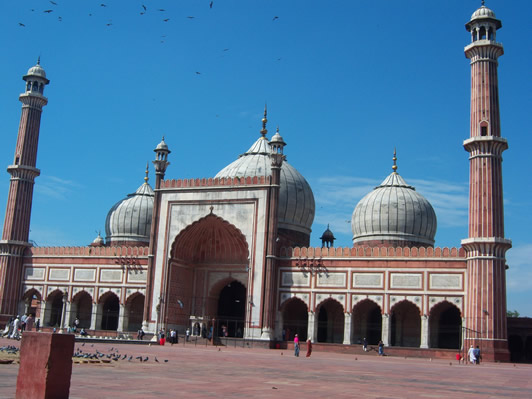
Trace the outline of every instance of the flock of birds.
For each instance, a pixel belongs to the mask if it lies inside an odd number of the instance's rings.
[[[110,353],[103,353],[96,349],[94,349],[94,344],[91,345],[91,351],[85,351],[80,348],[85,346],[84,342],[80,347],[76,348],[72,358],[78,359],[91,360],[97,360],[122,361],[126,360],[130,362],[134,360],[138,360],[143,363],[150,360],[149,356],[135,356],[131,354],[121,354],[118,348],[111,347],[108,351]],[[7,354],[17,354],[20,350],[19,348],[13,345],[9,345],[0,347],[0,352],[4,352]],[[155,355],[153,360],[157,363],[161,363],[160,362]],[[168,364],[168,359],[164,359],[163,362]]]
[[[121,354],[118,348],[111,347],[108,351],[111,353],[103,353],[96,349],[92,349],[94,348],[94,344],[91,345],[91,349],[90,351],[85,351],[80,348],[85,346],[84,342],[80,347],[76,348],[72,358],[90,360],[97,360],[122,361],[126,360],[130,363],[133,359],[138,360],[141,362],[147,362],[150,360],[149,356],[138,356],[134,357],[134,355],[125,353]],[[160,363],[156,356],[154,356],[154,360],[156,363]],[[165,358],[162,362],[166,363],[169,361]]]
[[[171,19],[166,9],[149,6],[141,3],[138,10],[140,16],[146,15],[147,13],[152,12],[160,14],[162,23],[168,23]],[[42,10],[31,9],[31,12],[41,12],[48,15],[55,14],[61,11],[61,6],[59,2],[52,0],[48,0],[46,9]],[[112,9],[112,4],[101,3],[95,6],[101,9]],[[168,34],[162,34],[159,38],[160,43],[164,44]],[[104,24],[108,27],[112,27],[113,25],[112,19],[108,19]],[[18,26],[22,28],[26,28],[26,22],[18,21]],[[214,1],[211,0],[208,4],[209,9],[213,9],[214,5]],[[196,16],[189,15],[185,18],[191,20],[196,19]],[[60,22],[63,22],[63,17],[59,15],[56,19]],[[275,15],[272,19],[272,22],[278,20],[279,16]],[[225,48],[221,51],[226,52],[230,50],[229,48]],[[88,17],[92,17],[94,12],[88,13]],[[196,75],[201,75],[202,72],[196,71]],[[281,58],[277,58],[277,61],[281,61]]]

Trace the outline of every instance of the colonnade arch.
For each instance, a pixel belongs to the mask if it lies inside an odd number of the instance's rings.
[[[429,330],[430,334],[429,341],[429,346],[432,348],[440,348],[459,349],[461,345],[461,341],[462,323],[460,311],[455,305],[447,301],[443,301],[432,307],[429,317]]]
[[[318,320],[317,325],[317,342],[338,343],[343,343],[344,327],[345,319],[343,306],[339,302],[331,298],[329,298],[319,304],[316,311]]]
[[[421,319],[419,307],[407,300],[403,300],[394,305],[391,310],[391,338],[390,343],[392,346],[415,347],[419,347],[421,340]]]
[[[70,317],[66,317],[70,320],[67,324],[72,325],[77,317],[79,321],[79,328],[89,329],[91,325],[93,303],[92,296],[84,290],[77,293],[72,299],[70,310]]]
[[[382,339],[382,312],[380,306],[370,299],[365,299],[358,303],[353,307],[352,318],[352,342],[362,342],[365,337],[369,345],[376,345]]]
[[[290,341],[294,339],[295,334],[298,334],[299,339],[301,342],[307,340],[308,322],[308,307],[302,300],[296,297],[292,297],[283,303],[281,308],[283,339]]]
[[[60,327],[63,309],[63,297],[64,293],[60,290],[55,290],[48,295],[46,301],[46,305],[44,319],[44,325],[52,327]]]

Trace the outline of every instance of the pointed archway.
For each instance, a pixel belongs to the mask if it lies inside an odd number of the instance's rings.
[[[64,293],[60,290],[56,290],[48,295],[46,302],[45,325],[52,327],[60,327],[62,315],[63,307],[63,297]]]
[[[459,349],[461,345],[461,332],[462,323],[460,311],[457,307],[449,302],[445,301],[436,305],[431,309],[429,317],[429,327],[430,335],[429,344],[431,348],[440,348]]]
[[[393,306],[391,310],[391,346],[415,347],[419,347],[421,340],[421,318],[419,308],[414,304],[406,300],[402,300]]]
[[[376,303],[369,299],[365,299],[355,305],[353,309],[352,324],[352,342],[362,342],[365,337],[369,345],[377,345],[382,336],[382,314],[380,306]]]
[[[80,291],[73,297],[71,306],[71,310],[72,316],[70,322],[71,325],[76,318],[79,320],[79,328],[83,328],[87,329],[90,328],[92,315],[92,297],[85,291]]]
[[[282,306],[281,312],[283,323],[282,332],[283,330],[282,336],[285,340],[292,341],[296,333],[299,338],[302,342],[307,340],[308,322],[308,307],[301,299],[294,297],[285,302]]]
[[[343,343],[344,325],[345,319],[343,307],[340,303],[333,299],[327,299],[318,306],[318,319],[317,342],[338,343]]]
[[[180,328],[188,328],[191,315],[202,318],[206,321],[217,317],[220,310],[219,305],[220,300],[225,301],[233,300],[234,308],[239,310],[228,311],[228,304],[222,306],[222,313],[227,312],[236,314],[225,315],[228,320],[233,319],[232,327],[226,326],[233,335],[243,334],[243,327],[245,323],[247,307],[248,255],[248,245],[244,235],[236,227],[215,214],[210,214],[193,223],[179,233],[172,244],[167,279],[167,299],[163,319],[165,325]],[[237,293],[228,291],[222,295],[223,287],[234,282],[242,285]]]
[[[218,336],[225,337],[243,337],[246,302],[246,287],[238,281],[234,280],[223,287],[219,295],[216,319],[218,322]]]
[[[101,322],[100,326],[101,330],[111,330],[113,331],[117,330],[119,321],[119,314],[120,306],[119,299],[113,292],[108,292],[100,299],[101,309]]]

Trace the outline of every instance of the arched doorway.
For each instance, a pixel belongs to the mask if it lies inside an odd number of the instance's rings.
[[[243,337],[245,315],[246,295],[246,287],[235,279],[223,287],[220,293],[218,301],[217,317],[218,325],[218,336],[223,337]]]
[[[118,297],[113,293],[109,292],[102,297],[100,301],[102,314],[101,319],[101,330],[111,330],[115,331],[118,327],[119,315],[119,310],[120,306]]]
[[[318,321],[317,340],[318,342],[339,343],[343,342],[344,325],[345,319],[342,305],[333,299],[328,299],[319,305],[318,312]]]
[[[125,317],[127,321],[125,324],[125,331],[138,331],[142,326],[145,296],[143,294],[137,293],[130,297],[126,303],[125,310]]]
[[[420,346],[421,331],[421,319],[419,309],[418,307],[409,301],[404,300],[394,305],[391,311],[391,346],[418,347]]]
[[[381,308],[376,303],[369,299],[365,299],[354,306],[352,318],[352,342],[356,343],[358,342],[362,342],[363,338],[367,339],[368,344],[375,345],[381,340],[382,334],[382,315]]]
[[[298,339],[302,342],[307,340],[308,320],[308,309],[306,304],[299,298],[291,298],[284,303],[282,307],[282,316],[283,324],[282,328],[283,332],[282,335],[286,341],[293,341],[295,334],[298,334]]]
[[[179,233],[172,244],[167,282],[167,293],[161,316],[165,324],[182,329],[190,328],[190,315],[206,320],[221,317],[234,320],[226,326],[227,335],[244,336],[248,292],[246,286],[249,268],[248,247],[245,237],[240,230],[217,215],[211,213],[190,225]],[[233,281],[240,282],[232,288],[236,290],[227,290],[222,293],[225,285],[233,285]],[[234,307],[228,306],[232,299]],[[218,334],[218,327],[214,332]]]
[[[70,319],[70,324],[72,324],[76,318],[79,320],[79,328],[90,328],[91,324],[92,310],[92,298],[86,291],[82,291],[77,293],[73,299],[71,313],[72,311],[72,316]]]
[[[523,341],[521,337],[517,335],[510,335],[508,338],[508,346],[510,353],[510,361],[513,362],[519,362],[523,360],[524,356],[524,350]]]
[[[431,309],[429,319],[429,329],[430,333],[429,346],[432,348],[438,348],[459,349],[461,346],[461,322],[462,322],[459,309],[449,302],[445,301],[436,305]]]
[[[40,313],[41,307],[41,295],[36,289],[31,289],[25,293],[23,297],[24,304],[25,314],[31,314],[35,321],[41,317]]]
[[[45,324],[51,327],[60,327],[62,315],[63,307],[63,292],[56,290],[48,296],[46,306],[46,320],[47,320]]]

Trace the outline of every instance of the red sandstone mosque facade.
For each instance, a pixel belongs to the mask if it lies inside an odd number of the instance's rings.
[[[153,334],[161,328],[191,329],[196,334],[212,327],[215,334],[269,341],[291,339],[296,332],[302,339],[351,345],[366,337],[371,345],[381,340],[388,346],[431,348],[458,348],[481,343],[485,360],[509,360],[506,319],[505,253],[512,245],[504,236],[501,162],[507,143],[501,136],[498,99],[497,60],[503,53],[503,46],[494,39],[501,23],[485,5],[475,11],[466,27],[471,34],[471,42],[464,51],[471,64],[471,114],[470,137],[463,142],[470,159],[469,234],[459,248],[434,248],[437,218],[430,203],[398,174],[394,156],[393,171],[382,183],[360,201],[352,214],[353,248],[334,248],[334,236],[328,228],[322,236],[323,248],[308,248],[315,208],[313,192],[304,177],[284,159],[284,141],[278,131],[268,140],[266,110],[260,135],[250,149],[212,178],[183,180],[165,179],[171,153],[164,139],[156,148],[154,190],[148,183],[147,172],[144,184],[108,211],[105,239],[99,235],[89,247],[34,247],[28,242],[34,179],[39,176],[36,161],[41,112],[47,101],[43,88],[50,82],[39,63],[25,74],[26,90],[19,98],[23,105],[13,165],[7,167],[11,176],[8,201],[0,250],[0,314],[5,316],[25,312],[36,313],[44,326],[67,326],[77,317],[82,328],[127,334],[141,328]]]

